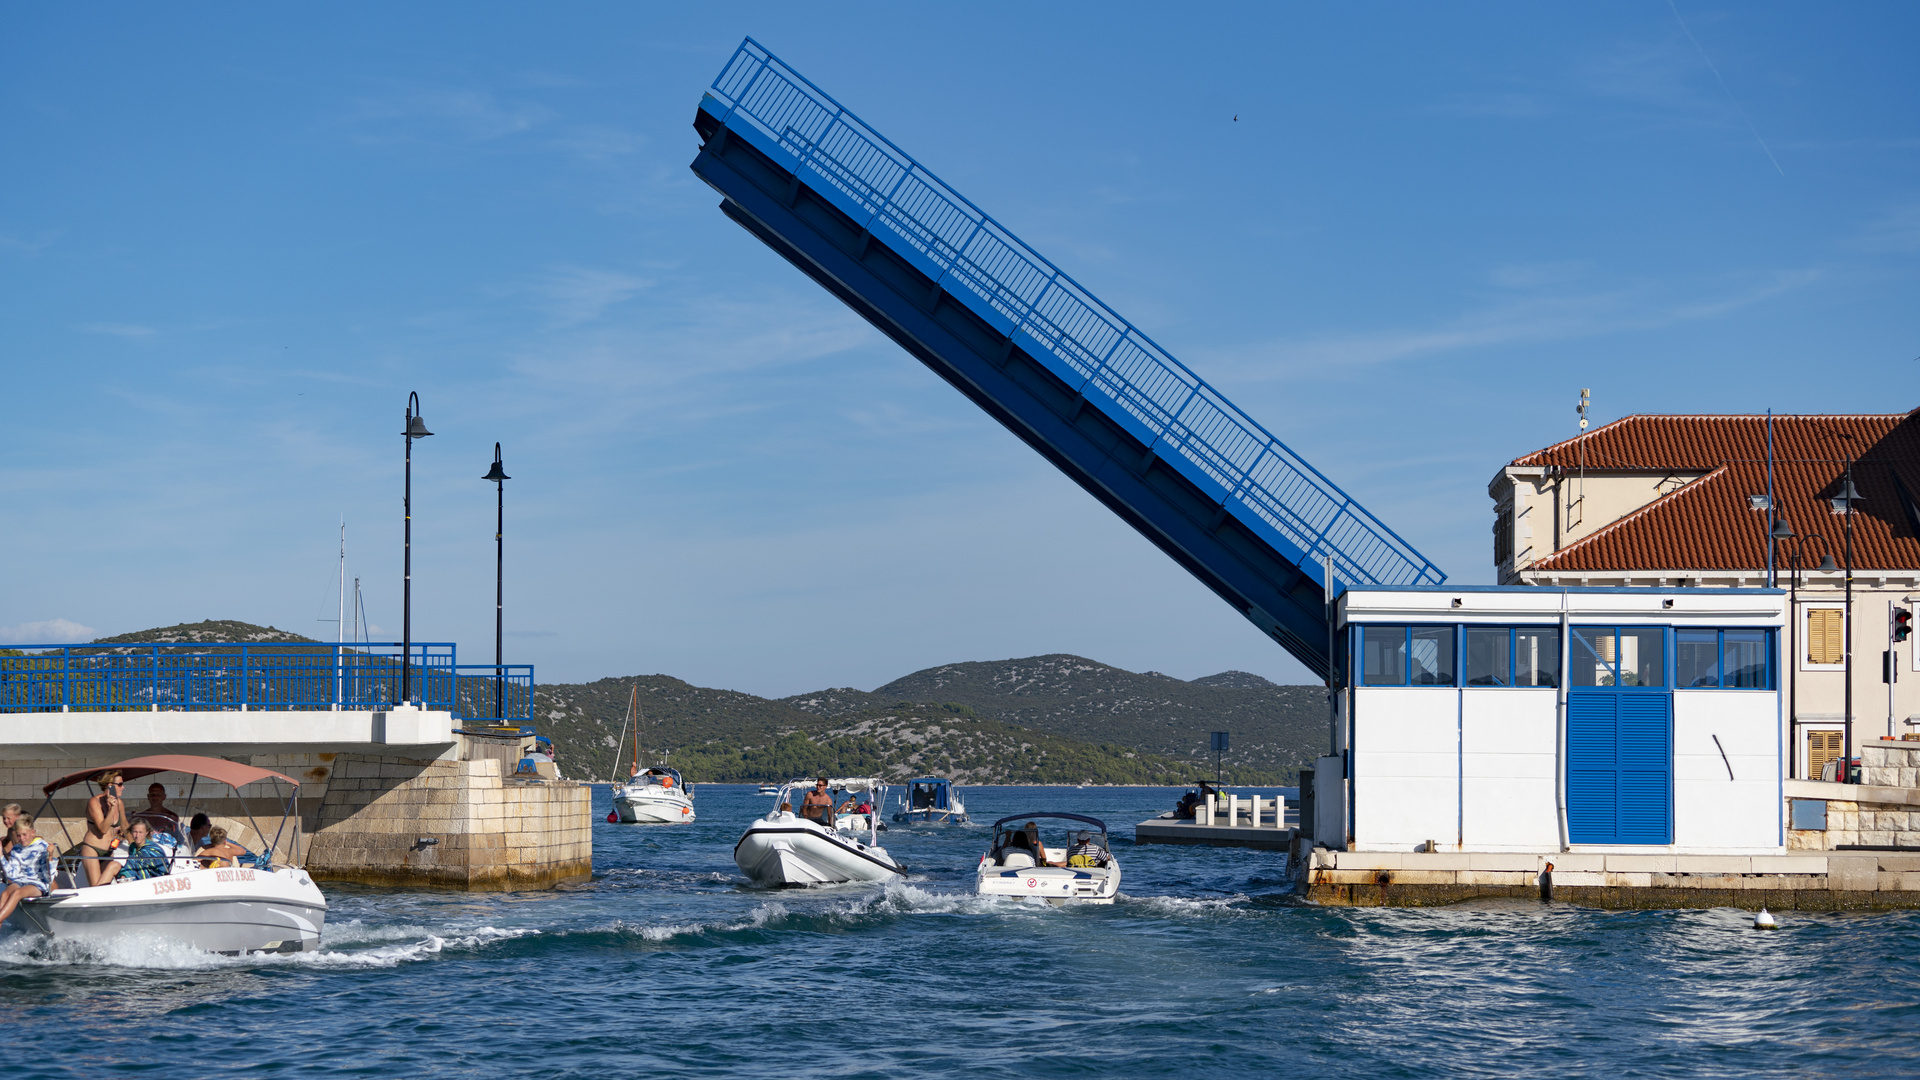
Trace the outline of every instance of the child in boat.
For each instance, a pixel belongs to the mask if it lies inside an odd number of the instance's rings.
[[[155,840],[152,827],[147,820],[136,819],[131,827],[128,845],[128,854],[124,865],[118,862],[110,863],[107,872],[103,875],[102,884],[115,879],[140,880],[169,874],[170,852]]]
[[[22,806],[16,802],[0,809],[0,859],[3,859],[6,853],[11,851],[13,845],[11,837],[12,828],[15,822],[23,812]]]
[[[20,814],[7,835],[13,846],[5,858],[5,873],[8,884],[0,893],[0,924],[7,919],[22,900],[45,896],[51,891],[53,868],[50,850],[46,840],[37,837],[32,815]]]
[[[211,868],[236,866],[241,858],[251,854],[244,847],[228,839],[227,831],[221,827],[213,827],[208,834],[209,843],[196,853],[204,866]]]

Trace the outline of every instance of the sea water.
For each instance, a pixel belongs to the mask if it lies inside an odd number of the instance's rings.
[[[1752,914],[1733,910],[1609,912],[1533,902],[1476,903],[1436,909],[1333,909],[1292,900],[1282,853],[1130,844],[1133,823],[1171,807],[1179,791],[1165,788],[978,788],[964,790],[972,826],[893,825],[881,842],[912,871],[906,882],[775,891],[748,887],[730,855],[743,826],[772,804],[748,786],[700,785],[694,825],[622,826],[596,819],[592,882],[530,894],[457,894],[326,887],[332,907],[320,952],[231,959],[134,939],[88,950],[54,949],[19,934],[0,940],[0,1023],[6,1076],[173,1075],[652,1077],[1180,1076],[1618,1076],[1920,1073],[1920,914],[1782,914],[1778,932],[1751,930]],[[1123,896],[1116,905],[1051,908],[973,897],[972,878],[993,818],[1033,810],[1070,810],[1105,818],[1124,866]]]

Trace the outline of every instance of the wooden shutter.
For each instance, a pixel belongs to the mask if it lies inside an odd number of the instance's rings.
[[[1808,610],[1807,631],[1807,662],[1814,664],[1835,665],[1843,663],[1843,646],[1842,635],[1844,612],[1839,608],[1815,608]]]
[[[1825,765],[1841,755],[1843,731],[1810,731],[1808,735],[1808,744],[1807,757],[1809,778],[1818,778]]]

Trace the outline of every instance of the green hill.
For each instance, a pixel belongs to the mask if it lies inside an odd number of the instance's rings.
[[[642,765],[664,757],[695,781],[719,782],[777,780],[818,773],[869,774],[900,780],[919,775],[941,775],[966,783],[1060,783],[1177,784],[1192,778],[1190,764],[1109,741],[1097,742],[1034,731],[975,714],[962,705],[904,702],[839,710],[830,715],[739,692],[696,687],[668,676],[656,675],[539,687],[536,725],[553,739],[566,772],[606,779],[631,756],[631,734],[624,745],[618,742],[632,687],[640,688]],[[1241,782],[1278,783],[1278,774],[1243,769]]]
[[[954,703],[978,716],[1025,729],[1091,742],[1111,742],[1191,763],[1190,767],[1212,773],[1211,731],[1231,732],[1230,766],[1290,774],[1327,750],[1327,693],[1321,686],[1282,686],[1246,672],[1228,671],[1188,682],[1155,672],[1136,673],[1066,653],[1018,659],[954,664],[919,671],[865,693],[848,687],[783,699],[797,708],[829,716],[870,709],[882,702]]]
[[[216,643],[315,643],[313,639],[289,632],[233,620],[206,620],[196,623],[184,623],[169,627],[151,629],[115,636],[95,639],[94,644]]]

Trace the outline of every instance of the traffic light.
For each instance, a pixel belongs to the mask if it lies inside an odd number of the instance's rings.
[[[1893,614],[1893,640],[1897,642],[1907,641],[1913,631],[1913,614],[1911,609],[1895,607]]]

